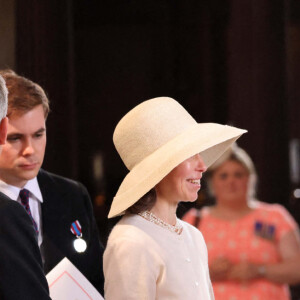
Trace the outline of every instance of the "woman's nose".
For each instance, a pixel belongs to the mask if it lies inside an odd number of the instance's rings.
[[[208,169],[207,168],[200,154],[196,154],[197,164],[198,162],[197,166],[200,172],[201,170],[202,174],[204,172]]]

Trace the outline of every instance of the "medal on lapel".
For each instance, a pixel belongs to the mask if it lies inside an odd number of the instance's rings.
[[[87,243],[86,242],[82,237],[82,233],[81,226],[78,220],[75,220],[71,225],[70,229],[72,233],[76,236],[76,238],[73,243],[73,245],[75,249],[78,253],[81,253],[85,251],[87,247]]]

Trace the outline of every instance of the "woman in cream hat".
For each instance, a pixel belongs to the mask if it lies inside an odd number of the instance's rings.
[[[109,218],[125,214],[110,233],[104,256],[105,300],[132,299],[140,300],[145,299],[180,299],[185,300],[214,299],[208,269],[207,250],[201,233],[190,225],[176,218],[176,208],[180,201],[194,201],[200,188],[201,174],[239,138],[245,131],[237,128],[211,123],[197,123],[181,105],[172,98],[160,97],[143,102],[134,108],[121,119],[115,130],[113,138],[117,150],[126,166],[130,171],[123,181],[113,201],[109,214]]]

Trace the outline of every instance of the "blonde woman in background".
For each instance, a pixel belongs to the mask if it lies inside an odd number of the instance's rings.
[[[197,226],[204,236],[208,249],[210,275],[212,280],[216,300],[231,300],[235,299],[252,300],[281,300],[290,299],[289,291],[287,284],[294,284],[300,281],[300,249],[299,228],[294,220],[284,207],[278,204],[269,204],[257,201],[254,197],[256,177],[255,169],[252,161],[246,152],[235,145],[222,156],[210,169],[207,173],[208,184],[216,200],[216,204],[211,207],[204,207],[201,211]],[[197,210],[191,209],[182,219],[194,225],[197,217]]]

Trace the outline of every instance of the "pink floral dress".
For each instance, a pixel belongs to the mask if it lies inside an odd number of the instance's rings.
[[[204,237],[208,250],[208,258],[210,263],[219,257],[224,257],[235,263],[246,261],[259,264],[272,264],[280,262],[281,259],[278,250],[278,242],[285,234],[297,228],[297,224],[283,206],[276,204],[266,204],[262,203],[257,205],[253,211],[240,219],[233,221],[227,221],[216,218],[210,215],[209,208],[203,208],[201,212],[201,219],[198,226]],[[256,279],[245,283],[241,283],[234,281],[219,281],[213,282],[213,287],[216,300],[283,300],[290,299],[289,291],[287,285],[279,284],[263,279]],[[182,219],[191,224],[195,224],[195,220],[197,211],[192,208]]]

